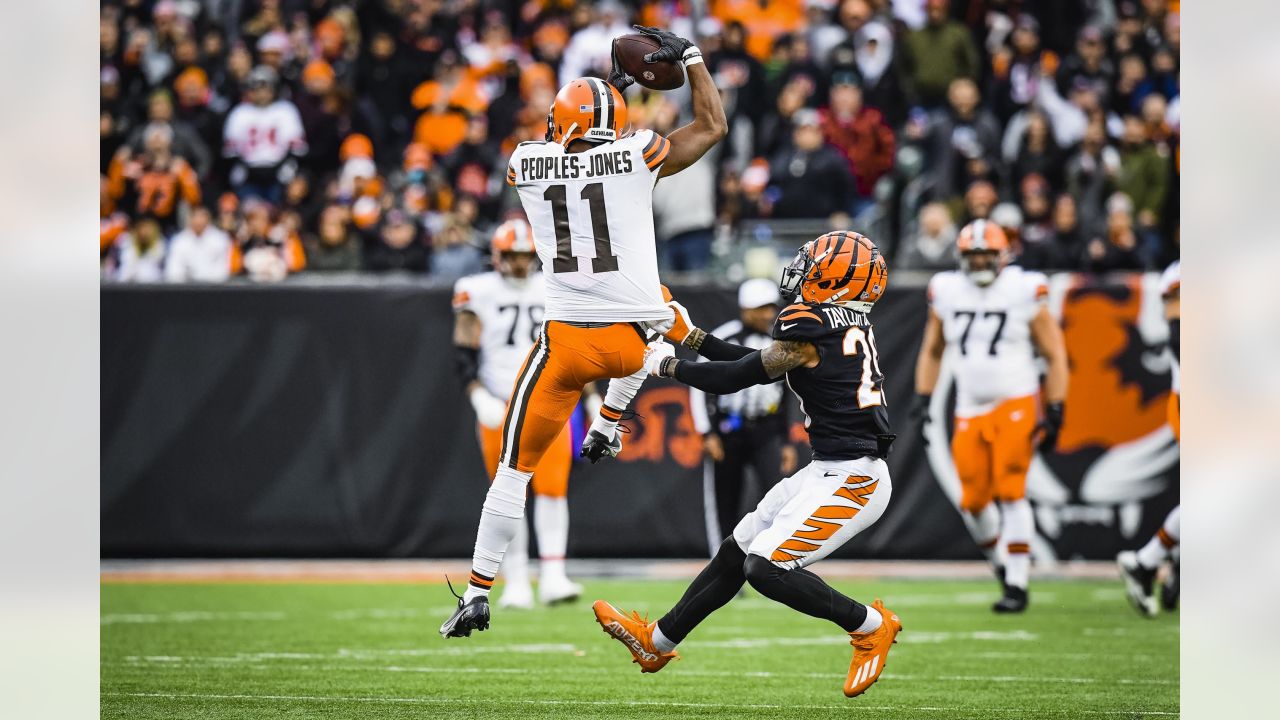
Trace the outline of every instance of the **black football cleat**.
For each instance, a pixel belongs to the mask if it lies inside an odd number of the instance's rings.
[[[1171,612],[1177,609],[1180,590],[1180,562],[1173,562],[1170,567],[1170,571],[1161,589],[1160,602],[1162,609],[1167,612]]]
[[[1020,613],[1025,611],[1029,603],[1029,595],[1027,589],[1006,585],[1004,591],[1004,596],[992,606],[992,610],[997,613],[1005,614],[1010,613]]]
[[[1130,602],[1139,613],[1147,617],[1156,617],[1158,610],[1157,603],[1154,594],[1154,585],[1156,577],[1156,571],[1142,566],[1139,562],[1135,552],[1131,551],[1121,552],[1117,557],[1117,564],[1124,582],[1127,596]]]
[[[622,446],[621,433],[616,430],[612,441],[596,430],[591,430],[584,439],[579,455],[588,459],[594,464],[604,457],[615,457],[621,452]]]
[[[993,572],[1002,588],[1006,586],[1006,569],[1004,565],[999,563],[993,563]]]
[[[442,637],[446,638],[457,637],[469,637],[473,631],[483,631],[489,628],[490,620],[490,610],[487,596],[479,596],[466,603],[459,598],[457,607],[449,619],[442,624],[439,631]]]

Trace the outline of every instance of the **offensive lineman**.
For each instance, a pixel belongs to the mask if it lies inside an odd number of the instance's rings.
[[[869,608],[841,594],[805,568],[823,558],[878,520],[890,500],[891,482],[884,458],[893,440],[882,391],[883,380],[868,312],[887,287],[887,266],[873,242],[857,233],[836,231],[806,243],[783,274],[780,289],[788,305],[773,325],[773,342],[760,351],[732,344],[691,326],[682,307],[668,337],[698,352],[712,362],[688,362],[675,359],[670,344],[655,344],[647,354],[646,367],[652,375],[673,378],[709,393],[726,394],[785,378],[804,411],[815,461],[772,487],[752,513],[745,516],[673,608],[656,622],[625,614],[601,599],[592,606],[602,629],[626,646],[643,672],[657,672],[676,656],[675,647],[707,616],[730,601],[748,581],[761,594],[807,615],[832,621],[849,634],[854,653],[843,689],[846,696],[859,696],[878,680],[902,625],[898,617],[877,598]]]
[[[1171,611],[1176,608],[1179,594],[1179,569],[1178,550],[1180,542],[1180,505],[1171,511],[1156,534],[1140,550],[1122,552],[1116,557],[1130,602],[1138,612],[1148,617],[1154,617],[1158,611],[1153,589],[1159,567],[1167,558],[1172,561],[1170,575],[1162,587],[1160,603],[1164,610]],[[1165,315],[1169,328],[1169,347],[1171,366],[1171,389],[1168,406],[1168,421],[1176,440],[1180,440],[1180,261],[1176,261],[1162,273],[1161,284]]]
[[[458,370],[477,418],[477,430],[486,467],[491,473],[497,466],[501,445],[501,425],[506,413],[511,388],[522,361],[536,339],[544,311],[545,281],[537,266],[531,226],[523,219],[512,219],[497,227],[491,241],[493,271],[460,278],[455,285],[453,304],[455,315],[454,342]],[[569,517],[566,491],[572,462],[571,440],[567,423],[538,464],[531,483],[536,499],[533,518],[540,552],[539,600],[548,605],[575,600],[583,590],[566,576],[565,563]],[[534,600],[528,572],[527,524],[520,524],[501,566],[506,581],[499,607],[531,608]]]
[[[1062,331],[1047,308],[1048,281],[1043,274],[1007,265],[1009,243],[1002,229],[993,222],[978,220],[964,227],[959,234],[960,270],[938,273],[929,283],[930,310],[916,367],[916,400],[911,414],[923,436],[928,421],[931,396],[938,380],[944,351],[952,349],[957,392],[952,452],[962,488],[960,506],[974,539],[992,563],[1003,588],[1003,597],[993,605],[997,613],[1023,612],[1027,607],[1031,541],[1034,530],[1033,511],[1026,497],[1026,475],[1035,452],[1034,435],[1041,433],[1040,448],[1052,449],[1061,426],[1068,381],[1067,359]],[[1039,377],[1033,346],[1048,361],[1043,419],[1037,424]],[[1006,555],[1002,563],[998,545],[1003,541]]]
[[[627,107],[620,93],[633,80],[615,67],[608,81],[580,77],[561,88],[549,112],[546,140],[519,144],[509,160],[507,182],[516,187],[533,229],[535,246],[546,277],[546,312],[542,330],[516,380],[502,430],[502,445],[497,470],[482,509],[469,583],[454,612],[439,628],[443,637],[465,637],[489,626],[488,595],[501,560],[523,520],[526,489],[532,473],[569,418],[585,385],[610,378],[608,391],[580,452],[594,462],[622,450],[617,423],[645,378],[644,356],[649,330],[668,331],[675,320],[659,282],[652,215],[652,190],[657,180],[689,167],[725,136],[728,128],[719,94],[696,45],[669,32],[636,25],[636,29],[660,42],[660,49],[644,57],[647,62],[681,61],[692,92],[694,120],[665,137],[646,129],[627,134]]]

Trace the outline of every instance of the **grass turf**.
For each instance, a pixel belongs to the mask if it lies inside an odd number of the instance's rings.
[[[1177,716],[1179,704],[1177,615],[1143,620],[1126,605],[1118,582],[1041,582],[1033,587],[1031,608],[1024,616],[994,616],[989,609],[996,590],[991,582],[915,580],[836,583],[842,591],[868,601],[876,594],[901,616],[904,627],[880,682],[860,698],[849,700],[840,691],[852,651],[839,629],[752,594],[729,604],[706,621],[680,648],[683,658],[655,675],[641,675],[624,648],[598,629],[588,603],[597,597],[656,617],[678,598],[685,582],[590,581],[580,604],[525,612],[496,611],[491,629],[467,639],[442,640],[435,631],[452,608],[444,586],[349,584],[103,584],[102,590],[101,660],[102,718],[520,718],[812,718],[817,715],[899,719],[1126,718]]]

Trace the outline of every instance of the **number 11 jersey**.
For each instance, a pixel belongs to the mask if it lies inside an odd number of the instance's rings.
[[[577,322],[661,321],[670,319],[671,312],[662,299],[658,273],[652,210],[652,192],[670,148],[669,141],[650,130],[639,130],[614,142],[602,143],[581,153],[571,153],[555,142],[525,142],[518,145],[510,158],[506,182],[516,187],[534,234],[535,245],[546,279],[546,319]]]

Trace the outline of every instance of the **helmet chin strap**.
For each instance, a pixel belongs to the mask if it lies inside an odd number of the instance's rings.
[[[580,126],[574,121],[563,134],[559,143],[563,147],[567,147],[567,144],[574,131]]]

